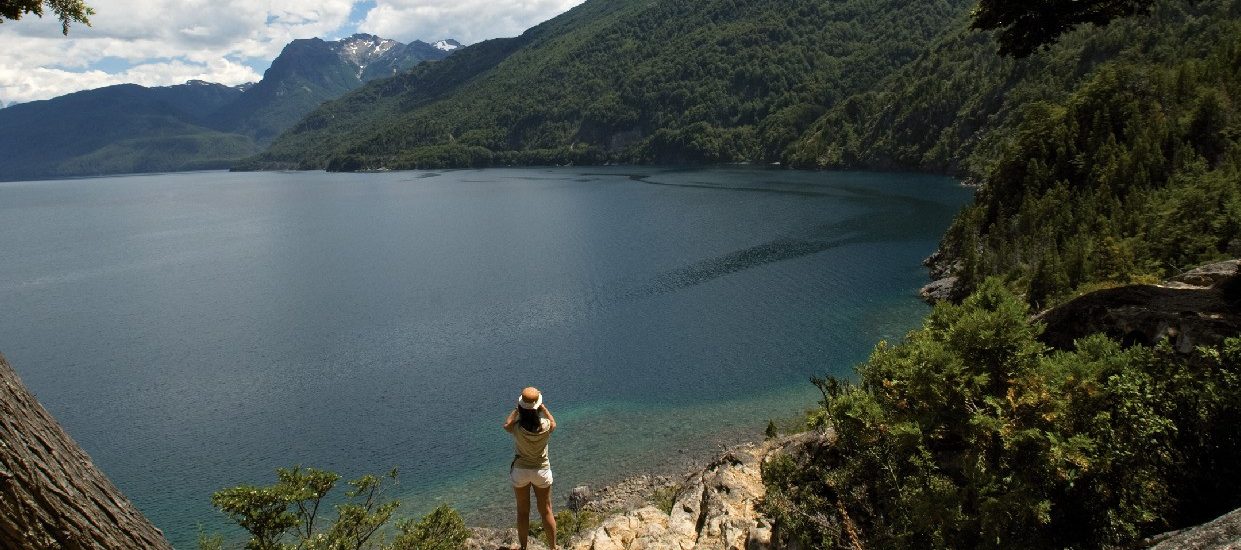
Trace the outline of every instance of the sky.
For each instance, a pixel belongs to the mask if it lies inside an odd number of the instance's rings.
[[[284,46],[293,39],[317,37],[332,40],[362,32],[406,42],[453,38],[467,45],[491,38],[517,36],[526,29],[580,4],[581,0],[85,0],[96,12],[89,27],[74,23],[67,37],[62,35],[58,19],[49,11],[42,20],[33,16],[0,24],[0,102],[7,104],[52,98],[72,92],[123,83],[159,86],[202,80],[230,85],[257,81]]]

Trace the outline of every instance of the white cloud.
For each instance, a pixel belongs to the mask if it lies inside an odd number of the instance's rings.
[[[581,3],[584,0],[514,0],[506,1],[484,0],[378,0],[376,5],[359,25],[361,31],[408,42],[417,39],[432,41],[444,38],[454,38],[467,44],[498,37],[517,36],[532,26],[549,19]]]
[[[350,22],[351,11],[361,0],[114,0],[86,0],[98,12],[91,19],[92,26],[72,25],[68,37],[62,36],[56,17],[28,18],[0,23],[0,99],[10,102],[45,99],[80,90],[120,83],[133,83],[154,86],[178,84],[192,78],[233,85],[256,80],[262,76],[252,66],[263,68],[293,39],[314,37],[333,38],[356,30],[403,41],[455,38],[467,44],[490,38],[515,35],[578,4],[584,0],[379,0],[360,22]]]
[[[134,83],[151,86],[178,84],[194,78],[231,85],[257,80],[262,76],[248,64],[265,65],[292,39],[329,35],[347,24],[354,0],[321,0],[313,4],[292,0],[271,0],[262,3],[251,0],[87,0],[97,13],[91,19],[92,26],[72,25],[68,38],[61,35],[55,17],[27,18],[0,24],[0,50],[7,53],[0,60],[0,96],[11,102],[44,99],[79,90],[120,83]],[[88,69],[108,57],[130,66],[109,72]]]

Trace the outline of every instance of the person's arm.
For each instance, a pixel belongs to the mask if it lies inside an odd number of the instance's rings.
[[[549,409],[545,405],[541,405],[540,408],[542,412],[549,421],[549,433],[556,429],[556,422],[554,418]]]
[[[504,430],[512,432],[515,425],[519,417],[519,413],[516,407],[510,413],[503,425]]]

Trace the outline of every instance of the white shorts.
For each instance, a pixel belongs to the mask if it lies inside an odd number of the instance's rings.
[[[536,487],[541,489],[550,488],[553,482],[553,475],[550,468],[539,469],[537,470],[512,467],[510,471],[510,479],[514,488],[521,488],[532,484]]]

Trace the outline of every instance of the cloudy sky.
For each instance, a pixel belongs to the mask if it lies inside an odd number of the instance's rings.
[[[580,3],[584,0],[95,0],[86,1],[97,12],[91,19],[92,27],[73,25],[67,38],[61,35],[59,21],[53,16],[0,22],[0,101],[6,104],[45,99],[80,90],[121,83],[135,83],[150,86],[180,84],[192,78],[231,85],[257,81],[283,46],[293,39],[314,37],[337,39],[360,31],[407,42],[419,39],[430,42],[451,37],[468,44],[495,37],[513,36]]]

